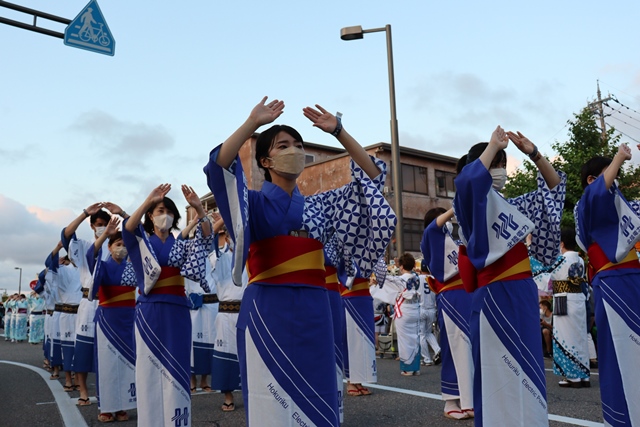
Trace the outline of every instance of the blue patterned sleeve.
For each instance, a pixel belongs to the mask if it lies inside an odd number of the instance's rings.
[[[372,181],[361,168],[351,160],[352,182],[340,188],[305,198],[303,222],[309,231],[310,237],[315,238],[325,244],[335,239],[339,242],[338,247],[351,257],[366,278],[370,275],[375,264],[384,254],[395,228],[396,216],[379,189],[380,183],[384,184],[384,177],[386,173],[386,165],[384,161],[370,157],[382,173]]]
[[[211,246],[212,236],[204,237],[200,223],[196,228],[194,239],[176,239],[169,255],[169,266],[180,268],[181,275],[196,282],[204,282],[206,274],[206,265],[208,250]]]
[[[537,190],[512,199],[508,199],[509,203],[517,207],[520,212],[525,215],[533,222],[535,227],[532,236],[532,243],[530,249],[530,254],[545,265],[552,264],[559,254],[560,236],[560,227],[566,192],[566,173],[557,170],[561,180],[559,184],[552,189],[548,187],[547,183],[539,172],[537,178]]]

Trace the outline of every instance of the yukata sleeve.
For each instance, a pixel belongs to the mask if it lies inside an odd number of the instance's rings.
[[[141,292],[148,294],[155,284],[160,276],[161,268],[142,224],[138,224],[133,233],[126,229],[126,223],[131,218],[126,218],[122,225],[122,237],[135,273],[136,281]]]
[[[530,254],[544,265],[551,265],[559,255],[560,237],[560,227],[566,192],[566,174],[561,171],[557,171],[560,177],[560,183],[552,189],[548,187],[547,183],[539,172],[537,176],[537,190],[511,199],[506,200],[534,223],[534,229],[532,233],[532,242],[530,248]]]
[[[209,161],[204,170],[209,188],[213,194],[220,212],[234,245],[234,255],[232,263],[232,276],[234,284],[241,287],[242,281],[242,272],[247,259],[250,242],[249,215],[249,194],[247,182],[239,156],[231,164],[228,169],[222,168],[216,161],[222,144],[211,150]]]
[[[65,229],[63,229],[61,233],[61,241],[65,250],[67,251],[69,258],[75,264],[79,271],[83,271],[83,269],[87,269],[91,274],[93,271],[93,265],[87,263],[86,253],[87,253],[89,246],[93,247],[93,244],[82,239],[78,239],[75,231],[68,240],[65,236]]]
[[[202,230],[201,224],[197,224],[194,239],[176,239],[169,255],[169,265],[180,269],[181,275],[199,284],[205,292],[210,293],[210,290],[206,281],[206,266],[208,250],[211,246],[212,236],[204,237]]]
[[[389,243],[396,224],[396,216],[378,187],[384,180],[386,173],[386,165],[383,160],[371,158],[381,172],[373,181],[355,162],[351,161],[352,182],[340,188],[305,198],[305,205],[303,220],[309,231],[310,237],[320,240],[324,244],[337,241],[337,252],[351,257],[365,278],[370,275],[375,264],[383,255]]]
[[[104,263],[102,260],[102,247],[96,255],[94,249],[92,245],[87,252],[86,256],[88,265],[90,265],[93,272],[93,279],[90,286],[88,296],[88,301],[93,301],[97,296],[99,288],[102,283],[104,279],[105,269]]]

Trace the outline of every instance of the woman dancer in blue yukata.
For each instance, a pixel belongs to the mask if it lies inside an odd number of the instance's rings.
[[[615,158],[596,157],[588,161],[583,167],[581,173],[581,182],[584,192],[575,209],[577,241],[581,248],[589,253],[589,274],[594,293],[596,322],[598,333],[598,353],[603,415],[606,426],[621,426],[640,425],[640,320],[640,265],[633,246],[640,238],[640,200],[626,201],[615,180],[624,162],[631,159],[631,149],[625,144],[621,144]]]
[[[337,426],[339,421],[333,329],[325,281],[323,246],[334,237],[341,247],[331,253],[350,255],[367,276],[385,250],[395,226],[395,215],[372,179],[384,174],[385,162],[370,157],[342,125],[340,119],[319,106],[303,108],[303,113],[316,127],[336,137],[351,156],[352,181],[337,189],[306,197],[298,190],[296,181],[306,165],[303,139],[295,129],[285,125],[275,125],[260,134],[256,143],[256,162],[265,173],[266,181],[260,191],[248,190],[238,152],[258,128],[277,119],[284,111],[284,102],[276,100],[266,103],[266,97],[253,108],[248,118],[224,143],[213,150],[205,169],[210,187],[235,246],[233,272],[233,282],[239,286],[246,259],[250,282],[243,296],[238,323],[238,346],[243,394],[248,425],[275,426],[300,425]],[[337,265],[337,259],[330,264]]]
[[[508,425],[513,426],[548,425],[545,373],[540,339],[537,288],[533,280],[526,246],[523,241],[529,233],[533,233],[530,249],[535,257],[545,264],[551,264],[559,254],[560,238],[560,220],[564,204],[566,176],[561,172],[556,172],[531,141],[520,133],[506,132],[499,125],[492,135],[490,142],[477,144],[467,153],[467,163],[455,180],[456,192],[453,205],[463,243],[459,256],[459,269],[465,289],[473,292],[470,325],[475,374],[473,399],[476,426]],[[506,148],[510,139],[521,152],[530,157],[539,170],[537,191],[506,200],[499,194],[506,180]]]
[[[171,190],[171,184],[162,184],[153,190],[142,204],[123,224],[122,237],[135,272],[140,294],[137,301],[135,314],[136,386],[138,426],[178,425],[187,427],[191,425],[190,371],[191,333],[190,305],[185,292],[184,277],[200,283],[205,279],[206,257],[210,248],[210,223],[197,195],[191,187],[183,185],[182,190],[186,200],[196,211],[199,221],[194,238],[186,240],[171,233],[177,227],[180,217],[178,209],[173,201],[165,195]]]

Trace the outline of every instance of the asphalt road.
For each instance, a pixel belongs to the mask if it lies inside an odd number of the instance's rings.
[[[92,406],[76,407],[78,392],[64,393],[62,380],[50,380],[48,372],[42,368],[42,347],[24,343],[8,343],[0,333],[0,426],[42,426],[53,427],[62,426],[77,427],[102,425],[97,419],[98,409],[94,398]],[[440,399],[440,366],[423,367],[420,376],[404,377],[399,374],[399,362],[387,358],[378,360],[379,383],[368,387],[374,393],[370,396],[345,397],[344,410],[344,427],[445,426],[471,427],[473,420],[454,421],[443,417],[443,403]],[[603,426],[597,369],[592,373],[592,388],[574,389],[559,388],[557,384],[558,378],[551,371],[551,361],[546,359],[550,426]],[[235,393],[236,408],[235,412],[222,412],[223,395],[219,393],[209,393],[198,391],[192,398],[192,426],[246,427],[241,392]],[[137,425],[135,411],[130,411],[130,420],[113,424],[121,427]],[[90,373],[88,380],[91,396],[95,396],[95,376]]]

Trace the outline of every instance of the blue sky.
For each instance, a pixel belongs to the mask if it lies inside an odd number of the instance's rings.
[[[495,125],[523,132],[550,156],[552,142],[566,140],[566,122],[595,97],[598,78],[604,95],[611,93],[628,108],[630,127],[611,119],[631,137],[640,140],[640,61],[631,41],[638,40],[639,3],[631,1],[597,2],[593,1],[535,2],[332,1],[316,2],[291,1],[191,2],[102,0],[99,4],[117,44],[115,56],[105,56],[66,46],[62,40],[0,24],[0,219],[0,288],[17,289],[18,266],[23,267],[23,288],[33,278],[58,239],[61,228],[95,201],[112,201],[132,212],[156,184],[169,181],[175,189],[168,195],[184,206],[179,184],[190,184],[201,196],[208,191],[202,170],[210,150],[235,130],[263,95],[284,100],[287,107],[278,122],[295,126],[307,141],[336,146],[334,138],[317,130],[302,116],[302,108],[317,103],[332,111],[342,111],[344,126],[364,145],[390,141],[387,60],[384,33],[366,34],[363,40],[345,42],[338,37],[341,27],[359,25],[370,29],[392,24],[400,145],[459,157],[474,143],[488,138]],[[72,19],[84,8],[86,1],[13,0],[17,4]],[[0,16],[30,22],[25,16],[0,7]],[[45,27],[64,32],[64,25],[41,21]],[[79,228],[80,237],[92,238],[87,224]],[[515,163],[522,157],[516,149],[508,149]]]

